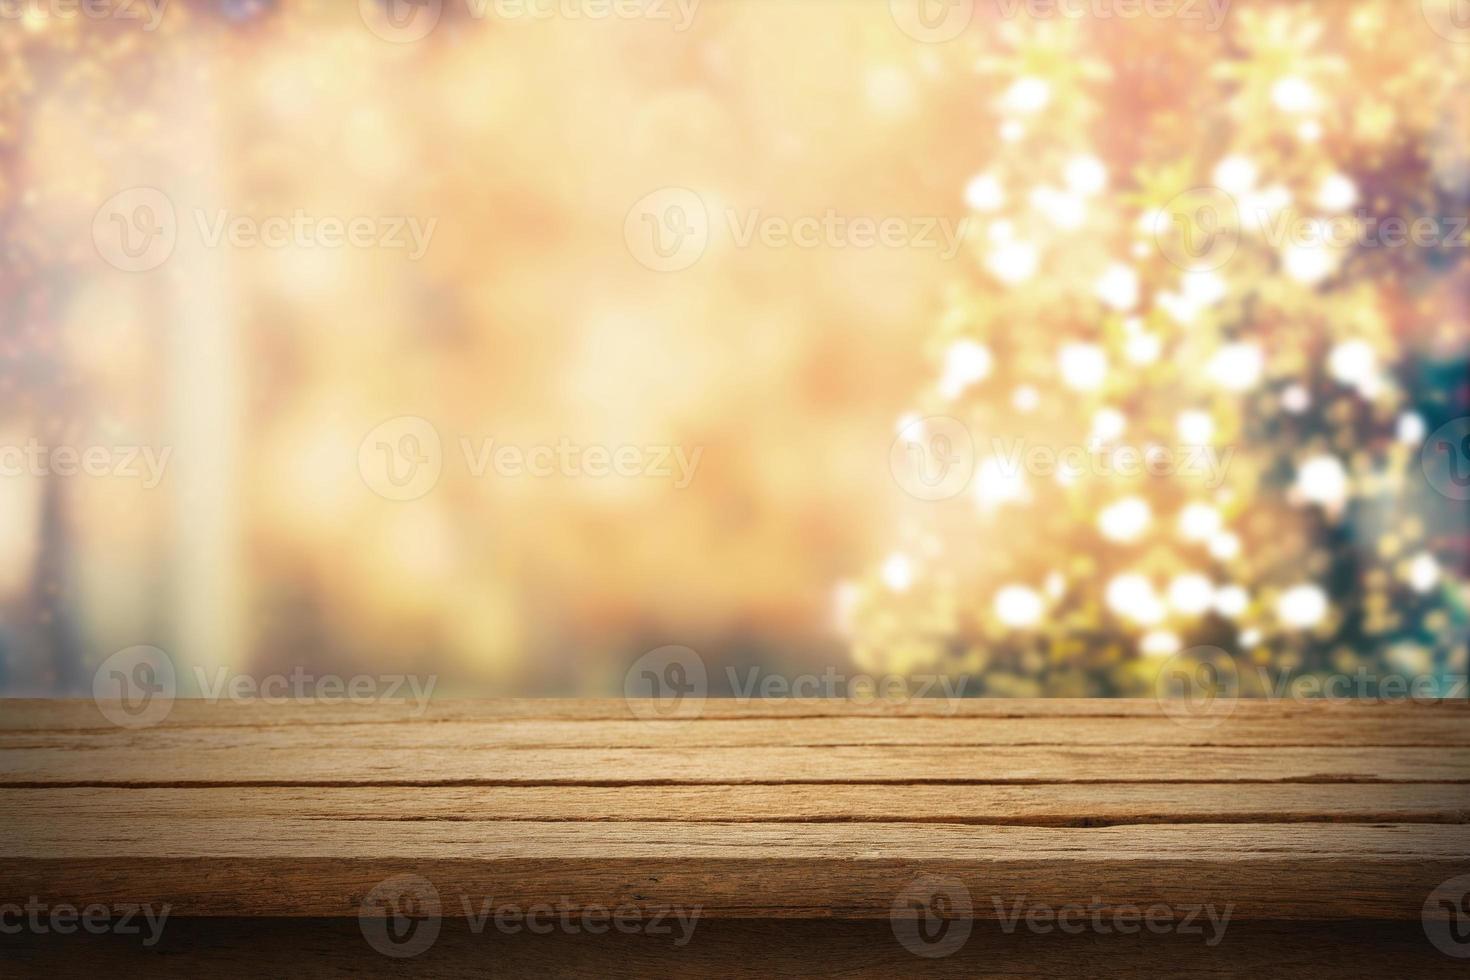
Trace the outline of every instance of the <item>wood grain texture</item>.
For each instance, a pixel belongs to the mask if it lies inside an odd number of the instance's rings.
[[[956,879],[977,896],[976,915],[993,917],[989,895],[1004,903],[1023,896],[1050,905],[1232,904],[1243,918],[1417,918],[1431,889],[1470,864],[1470,838],[1462,826],[1414,825],[1262,825],[1251,824],[1098,828],[1094,829],[893,824],[463,823],[168,819],[103,825],[84,819],[61,818],[21,829],[0,848],[6,875],[0,901],[46,894],[52,901],[169,902],[180,915],[351,915],[376,883],[398,874],[420,874],[446,896],[444,915],[464,915],[459,896],[489,896],[523,905],[556,900],[613,907],[629,902],[696,907],[715,917],[887,917],[900,889],[919,874]]]
[[[396,723],[404,725],[453,721],[524,720],[640,721],[654,711],[649,702],[602,699],[530,699],[432,700],[423,705],[403,700],[294,702],[177,700],[162,723],[149,731],[178,727],[202,728]],[[923,699],[870,703],[837,699],[710,699],[701,706],[701,720],[778,718],[787,720],[803,718],[1139,718],[1168,719],[1167,711],[1154,699]],[[1273,719],[1344,717],[1369,725],[1387,719],[1448,715],[1470,722],[1470,700],[1426,700],[1352,701],[1242,699],[1211,712],[1224,718],[1263,717]],[[0,699],[0,731],[49,730],[117,731],[90,701]],[[674,725],[680,722],[647,722]]]
[[[1416,919],[1435,885],[1470,870],[1470,714],[1461,703],[1241,702],[1206,725],[1179,725],[1152,701],[1004,701],[882,706],[801,702],[710,702],[696,721],[645,721],[624,702],[437,702],[430,705],[179,703],[161,726],[135,731],[109,728],[91,703],[23,702],[0,705],[0,806],[15,817],[0,847],[0,901],[43,894],[55,901],[170,902],[178,915],[353,916],[376,883],[402,873],[433,881],[455,916],[459,897],[481,895],[526,904],[549,900],[609,906],[630,902],[700,907],[707,916],[737,918],[886,918],[900,889],[920,875],[941,875],[969,889],[983,918],[992,900],[1023,896],[1052,905],[1231,904],[1240,919]]]
[[[311,734],[286,730],[273,739],[240,739],[228,745],[113,751],[104,744],[63,748],[0,748],[0,785],[40,787],[50,785],[168,786],[242,784],[271,785],[562,785],[959,783],[1028,784],[1038,783],[1251,782],[1470,783],[1470,750],[1335,746],[1219,747],[1135,746],[1130,750],[1101,746],[1022,746],[1002,750],[984,746],[878,746],[715,748],[688,747],[675,737],[662,747],[561,749],[434,748],[398,749],[390,745],[333,746],[318,744]]]
[[[51,980],[95,980],[100,976],[145,976],[159,980],[240,980],[272,975],[307,980],[340,980],[345,977],[548,978],[607,980],[831,977],[858,980],[916,977],[962,980],[973,978],[1117,977],[1144,980],[1180,976],[1298,980],[1383,977],[1432,979],[1464,977],[1464,963],[1435,951],[1417,923],[1232,922],[1214,946],[1198,935],[1115,935],[1006,932],[995,923],[977,923],[964,945],[945,958],[925,959],[908,952],[886,922],[763,920],[701,920],[686,945],[676,946],[670,937],[637,933],[575,934],[475,933],[466,922],[446,920],[432,947],[413,959],[390,959],[371,949],[353,920],[170,920],[158,945],[147,949],[136,939],[110,935],[0,937],[0,952],[10,976]]]
[[[840,822],[939,823],[1084,827],[1125,824],[1268,823],[1470,823],[1470,784],[1154,784],[918,785],[717,785],[622,787],[507,786],[429,787],[377,786],[341,787],[263,787],[0,789],[0,810],[23,822],[42,823],[63,816],[120,821],[163,819],[185,815],[195,819],[314,819],[380,821],[508,821],[531,822],[608,821],[725,823],[744,822]]]

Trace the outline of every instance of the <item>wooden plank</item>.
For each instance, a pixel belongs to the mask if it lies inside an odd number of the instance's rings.
[[[186,980],[204,976],[219,980],[280,976],[308,980],[415,975],[468,980],[503,977],[639,980],[652,976],[673,978],[828,977],[883,980],[907,976],[965,980],[978,976],[1012,978],[1107,976],[1144,980],[1181,975],[1303,980],[1352,977],[1463,978],[1465,961],[1448,958],[1427,942],[1419,923],[1337,922],[1232,922],[1213,946],[1211,931],[1119,934],[1005,931],[997,923],[977,922],[963,944],[943,958],[920,958],[902,946],[888,922],[764,920],[701,920],[684,946],[669,934],[561,932],[543,935],[472,930],[466,921],[445,920],[429,949],[412,959],[391,959],[370,948],[354,919],[169,919],[158,945],[145,948],[137,938],[114,935],[26,935],[0,938],[0,956],[19,977],[86,980],[115,975]]]
[[[988,747],[839,746],[833,747],[687,748],[674,737],[664,747],[639,749],[409,749],[322,746],[311,733],[286,729],[273,743],[252,739],[195,748],[113,750],[105,743],[68,749],[0,749],[0,786],[102,785],[467,785],[471,784],[580,785],[803,783],[927,783],[1312,782],[1470,782],[1470,753],[1421,748],[1287,747],[1025,746],[996,751]]]
[[[823,822],[942,823],[1084,827],[1120,824],[1275,823],[1470,823],[1470,784],[1045,784],[1024,786],[926,785],[869,786],[796,784],[783,786],[501,787],[230,787],[177,789],[95,788],[0,790],[0,810],[19,823],[46,823],[63,816],[103,822],[184,818],[226,821],[241,819],[404,821],[619,821],[705,823],[762,822]]]
[[[178,699],[156,730],[175,727],[282,726],[357,724],[414,724],[430,722],[502,720],[643,720],[655,714],[653,704],[615,699],[546,699],[430,700],[425,704],[403,701],[295,701],[281,702]],[[700,719],[867,717],[910,718],[1168,718],[1164,709],[1154,699],[953,699],[931,698],[867,703],[837,699],[710,699],[701,704]],[[1403,719],[1421,713],[1450,715],[1470,721],[1470,699],[1431,700],[1353,701],[1240,699],[1215,710],[1229,717],[1297,718],[1326,715],[1370,719],[1386,714]],[[75,730],[116,730],[91,701],[0,699],[0,731]],[[683,725],[676,721],[646,721],[650,724]]]
[[[183,915],[351,916],[369,890],[392,874],[422,874],[452,900],[479,894],[529,904],[557,898],[579,906],[641,902],[694,906],[715,917],[884,917],[900,888],[920,873],[952,877],[984,902],[1022,896],[1051,905],[1233,904],[1241,918],[1415,918],[1431,888],[1470,867],[1470,836],[1464,833],[1470,777],[1460,706],[1412,704],[1342,706],[1284,703],[1244,706],[1209,729],[1180,728],[1154,702],[991,703],[968,714],[875,714],[848,706],[806,715],[750,704],[687,723],[629,720],[627,704],[450,704],[419,718],[402,705],[181,704],[164,725],[138,732],[98,727],[91,703],[20,707],[0,735],[0,804],[18,815],[0,846],[0,900],[44,896],[54,902],[169,902]]]
[[[1051,906],[1231,904],[1241,918],[1418,918],[1429,892],[1470,863],[1470,838],[1460,826],[1422,825],[1252,825],[1130,826],[1089,829],[901,824],[764,824],[412,822],[237,820],[140,820],[102,824],[92,819],[61,818],[15,827],[0,846],[0,902],[43,896],[50,902],[168,902],[179,915],[356,915],[364,895],[385,878],[405,873],[425,877],[445,896],[442,915],[460,915],[463,897],[486,896],[523,905],[563,899],[572,906],[636,904],[698,908],[713,917],[883,917],[916,874],[938,875],[961,882],[975,897],[975,916],[994,918],[1018,896]]]
[[[323,726],[174,726],[136,730],[29,730],[0,732],[0,749],[113,749],[118,751],[219,748],[237,744],[243,736],[270,750],[300,744],[305,730],[320,748],[353,747],[368,750],[559,748],[654,748],[676,741],[686,748],[909,746],[1244,746],[1470,747],[1470,719],[1451,713],[1415,712],[1402,715],[1379,713],[1360,718],[1325,713],[1296,718],[1255,715],[1225,718],[1209,728],[1185,727],[1165,717],[989,718],[926,718],[859,717],[711,719],[675,726],[624,720],[448,720],[430,723],[345,722]]]

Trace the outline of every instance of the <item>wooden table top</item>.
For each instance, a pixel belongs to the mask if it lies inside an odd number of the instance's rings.
[[[975,918],[1003,916],[1016,897],[1053,907],[1230,905],[1235,919],[1418,919],[1435,888],[1470,867],[1470,703],[1239,702],[1215,717],[1178,719],[1152,701],[1001,700],[863,705],[838,702],[708,701],[696,719],[659,720],[637,702],[510,700],[413,704],[284,704],[177,701],[163,723],[139,730],[113,727],[91,702],[0,702],[0,807],[8,816],[0,844],[0,903],[42,894],[60,902],[169,902],[177,916],[356,916],[383,880],[412,875],[432,883],[446,917],[467,914],[452,896],[492,895],[501,902],[696,907],[708,918],[886,918],[916,881],[941,880],[965,891]]]

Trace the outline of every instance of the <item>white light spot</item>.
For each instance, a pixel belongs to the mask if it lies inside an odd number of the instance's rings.
[[[1373,347],[1365,341],[1358,338],[1337,343],[1329,353],[1328,366],[1330,374],[1339,382],[1362,390],[1374,387],[1377,381],[1377,356]]]
[[[1274,217],[1292,203],[1293,197],[1287,188],[1278,184],[1243,195],[1239,200],[1238,213],[1243,229],[1261,234],[1271,227]]]
[[[1144,365],[1156,362],[1162,353],[1163,340],[1159,335],[1151,333],[1137,333],[1126,340],[1125,347],[1125,355],[1129,361],[1135,364]]]
[[[992,370],[993,358],[987,347],[973,340],[963,338],[951,345],[946,356],[944,375],[940,383],[940,391],[946,398],[955,398],[971,385],[988,377]]]
[[[1005,625],[1015,628],[1023,628],[1032,626],[1039,622],[1044,611],[1044,603],[1042,597],[1033,589],[1018,585],[1012,585],[1001,589],[994,598],[994,607],[997,618]]]
[[[889,556],[884,562],[881,572],[882,579],[889,588],[897,592],[906,592],[910,587],[913,580],[913,571],[910,559],[902,554],[896,553]]]
[[[1210,505],[1199,503],[1191,503],[1181,510],[1178,520],[1178,529],[1181,537],[1188,541],[1206,541],[1213,537],[1222,527],[1222,517],[1219,511]]]
[[[1434,557],[1427,553],[1420,553],[1410,563],[1408,573],[1410,585],[1417,591],[1421,593],[1427,593],[1431,591],[1438,585],[1441,575],[1440,566]]]
[[[1100,388],[1106,378],[1108,368],[1106,355],[1103,349],[1097,345],[1082,343],[1070,343],[1062,346],[1058,355],[1059,368],[1064,384],[1077,391],[1094,391]]]
[[[1065,578],[1061,573],[1053,571],[1047,575],[1044,585],[1045,590],[1048,595],[1054,598],[1060,598],[1066,592],[1066,582]]]
[[[1165,619],[1167,610],[1148,579],[1143,574],[1127,573],[1114,577],[1108,584],[1105,595],[1106,604],[1117,615],[1143,625],[1153,625]]]
[[[1056,227],[1063,230],[1076,230],[1084,223],[1086,216],[1086,203],[1082,196],[1074,193],[1066,192],[1047,186],[1042,186],[1033,190],[1029,197],[1032,207],[1044,216]]]
[[[1139,296],[1139,281],[1137,273],[1130,267],[1121,263],[1111,263],[1095,283],[1095,293],[1102,302],[1116,311],[1123,312],[1133,309],[1137,304]]]
[[[970,207],[978,211],[991,212],[1003,207],[1006,199],[1003,187],[997,178],[989,174],[981,174],[974,177],[968,184],[965,191],[965,200]]]
[[[1187,410],[1179,414],[1176,420],[1176,428],[1182,443],[1189,446],[1201,446],[1209,444],[1214,435],[1215,425],[1213,418],[1208,412],[1200,410]]]
[[[1126,416],[1116,408],[1106,407],[1095,413],[1093,417],[1090,436],[1094,442],[1110,442],[1121,437],[1126,430],[1127,422]]]
[[[1107,185],[1107,172],[1103,163],[1096,157],[1089,155],[1074,157],[1068,164],[1065,171],[1065,179],[1067,186],[1074,192],[1087,197],[1100,193]]]
[[[1009,112],[1026,115],[1035,113],[1046,107],[1051,97],[1050,85],[1044,80],[1033,76],[1025,76],[1016,80],[1001,97],[1002,107]]]
[[[1400,442],[1411,445],[1417,445],[1422,443],[1426,434],[1426,424],[1422,416],[1415,412],[1406,412],[1399,416],[1396,426],[1396,437]]]
[[[1221,347],[1209,361],[1206,370],[1209,377],[1216,385],[1234,392],[1244,392],[1254,387],[1260,382],[1264,366],[1264,357],[1258,344],[1244,342],[1234,342]]]
[[[1283,268],[1288,277],[1304,285],[1314,285],[1325,279],[1336,269],[1337,256],[1330,248],[1326,237],[1328,233],[1325,224],[1312,219],[1307,223],[1310,230],[1301,240],[1288,243],[1280,252]]]
[[[1238,536],[1230,532],[1221,532],[1211,537],[1208,547],[1211,556],[1219,560],[1227,561],[1239,555],[1241,548],[1241,543]]]
[[[1276,107],[1284,112],[1298,114],[1312,112],[1318,107],[1320,100],[1315,88],[1308,81],[1296,76],[1288,76],[1277,81],[1272,87],[1271,98]]]
[[[1188,573],[1176,577],[1171,581],[1168,592],[1169,603],[1180,613],[1190,616],[1201,615],[1210,609],[1214,602],[1215,596],[1214,586],[1208,578],[1198,573]]]
[[[1028,384],[1015,389],[1012,398],[1013,407],[1024,414],[1035,410],[1040,405],[1040,396],[1036,388]]]
[[[1229,585],[1216,590],[1214,605],[1216,611],[1225,618],[1235,619],[1244,614],[1249,606],[1249,595],[1245,589],[1238,585]]]
[[[1311,401],[1310,394],[1303,385],[1293,383],[1282,392],[1281,401],[1283,409],[1293,414],[1299,414],[1305,411],[1310,407]]]
[[[1147,502],[1138,497],[1127,497],[1103,509],[1099,514],[1098,525],[1101,532],[1108,539],[1125,543],[1135,541],[1143,535],[1151,524],[1152,516],[1151,510]]]
[[[1347,498],[1349,489],[1348,475],[1342,463],[1335,455],[1323,454],[1311,458],[1302,464],[1298,471],[1295,490],[1302,500],[1334,510],[1341,507]]]
[[[1179,651],[1182,645],[1180,638],[1174,632],[1166,630],[1153,630],[1144,635],[1140,642],[1140,650],[1147,657],[1161,657],[1170,656]]]
[[[1038,266],[1039,256],[1036,246],[1028,242],[1017,240],[1002,243],[988,253],[986,260],[986,268],[1001,282],[1012,285],[1027,281],[1035,275]]]
[[[1340,212],[1352,207],[1358,200],[1358,193],[1356,185],[1349,177],[1339,173],[1335,173],[1325,178],[1318,190],[1315,200],[1318,207],[1329,212]]]
[[[975,477],[975,490],[978,501],[987,509],[993,509],[1006,504],[1024,502],[1030,498],[1023,469],[1018,465],[1009,465],[1002,457],[987,457],[978,466]]]
[[[1257,167],[1250,159],[1236,154],[1223,159],[1217,164],[1212,173],[1212,183],[1222,190],[1237,197],[1245,194],[1254,188],[1258,177]]]
[[[1282,593],[1277,602],[1277,613],[1282,622],[1290,628],[1305,629],[1315,626],[1324,620],[1328,611],[1328,602],[1325,592],[1318,586],[1311,584],[1303,584],[1291,588]]]

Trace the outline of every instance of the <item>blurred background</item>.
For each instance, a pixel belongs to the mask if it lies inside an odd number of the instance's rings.
[[[679,0],[157,0],[74,6],[56,0],[8,5],[0,28],[0,693],[86,692],[102,659],[139,643],[163,648],[182,669],[436,674],[439,695],[617,694],[634,659],[666,643],[694,647],[723,691],[728,668],[963,676],[968,694],[1146,694],[1162,662],[1202,644],[1271,670],[1464,677],[1470,628],[1470,270],[1470,17],[1453,2],[1209,3],[1067,3]],[[1152,473],[1117,465],[1120,449],[1174,462]],[[592,446],[628,464],[599,469]],[[1388,218],[1424,233],[1399,242]]]

